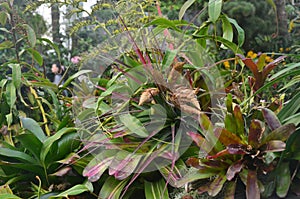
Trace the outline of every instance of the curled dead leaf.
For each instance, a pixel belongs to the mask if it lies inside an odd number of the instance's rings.
[[[138,105],[140,106],[144,104],[144,103],[151,102],[153,100],[153,96],[155,96],[159,93],[159,89],[157,88],[149,88],[145,90],[144,90],[141,95],[139,100],[139,104]]]

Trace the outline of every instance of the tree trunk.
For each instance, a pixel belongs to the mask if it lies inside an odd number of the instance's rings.
[[[57,44],[58,45],[60,45],[61,41],[60,40],[60,32],[59,34],[60,26],[59,20],[60,16],[59,7],[57,4],[53,4],[51,7],[51,11],[52,25],[52,34],[53,42]]]
[[[288,25],[287,14],[286,16],[285,7],[286,1],[284,0],[274,0],[274,2],[276,6],[278,25],[278,37],[281,39],[285,40],[289,40]]]

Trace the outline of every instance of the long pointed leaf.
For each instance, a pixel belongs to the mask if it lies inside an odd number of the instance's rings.
[[[44,142],[45,141],[47,137],[44,133],[39,124],[34,120],[30,118],[21,118],[21,123],[22,121],[23,128],[28,130],[33,134],[42,142]]]
[[[257,175],[256,171],[250,170],[248,170],[247,180],[246,191],[246,195],[247,199],[260,199],[260,192],[257,179]]]
[[[272,131],[280,127],[281,125],[280,121],[279,120],[273,111],[270,110],[266,108],[262,108],[262,112],[265,119],[268,125]]]
[[[169,199],[168,190],[164,190],[166,183],[163,178],[160,180],[155,182],[151,182],[145,181],[145,185],[144,183],[145,189],[145,193],[146,199]]]
[[[270,133],[265,137],[262,139],[261,144],[262,145],[272,140],[279,140],[283,141],[287,140],[290,135],[295,131],[295,125],[293,124],[286,124],[276,129]]]

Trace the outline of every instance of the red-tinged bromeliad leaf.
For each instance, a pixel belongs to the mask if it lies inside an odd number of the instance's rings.
[[[258,184],[257,175],[256,171],[250,170],[248,170],[247,180],[246,189],[246,195],[247,199],[260,199],[260,192]]]
[[[265,119],[265,120],[272,131],[280,127],[281,125],[280,121],[279,120],[273,111],[270,110],[266,108],[262,108],[262,112]]]
[[[288,124],[281,126],[270,133],[261,140],[261,145],[263,145],[272,140],[277,140],[286,141],[290,135],[294,132],[296,127],[295,126],[295,125],[291,123],[289,124]]]
[[[236,174],[240,172],[243,167],[244,167],[243,161],[242,159],[238,161],[231,165],[228,169],[226,174],[227,180],[231,181],[235,176]]]
[[[259,146],[259,142],[261,138],[264,131],[263,127],[262,126],[260,121],[255,119],[254,118],[251,122],[249,130],[248,140],[249,146],[250,144],[253,148],[257,148]]]

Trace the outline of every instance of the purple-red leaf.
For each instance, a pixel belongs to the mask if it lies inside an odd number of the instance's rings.
[[[260,199],[260,192],[258,184],[257,175],[256,171],[250,170],[248,170],[247,180],[246,189],[246,198],[249,199]]]
[[[258,75],[258,66],[253,62],[251,58],[246,58],[240,55],[238,55],[246,66],[250,69],[256,79]]]
[[[243,164],[243,160],[240,160],[236,162],[229,167],[226,174],[227,180],[231,181],[237,173],[239,173],[244,166]]]
[[[249,152],[247,150],[247,146],[240,144],[230,144],[232,145],[228,145],[227,148],[229,154],[240,155],[248,154]]]
[[[279,140],[283,141],[287,140],[290,135],[295,131],[295,125],[291,123],[289,124],[288,124],[281,126],[270,133],[265,137],[262,139],[261,144],[261,145],[265,144],[270,141],[273,140]]]
[[[226,181],[226,176],[221,174],[217,176],[209,186],[207,191],[209,195],[214,197],[215,196],[221,191],[223,186]]]
[[[264,130],[261,125],[261,122],[259,120],[253,119],[251,122],[249,130],[248,141],[249,145],[250,145],[255,148],[257,148],[259,146],[259,142],[262,136]]]
[[[213,146],[201,135],[197,133],[191,132],[187,132],[187,135],[189,135],[199,148],[205,152],[207,154],[212,150]]]
[[[221,129],[221,133],[220,134],[219,139],[222,144],[226,146],[233,144],[245,144],[236,134],[232,133],[226,129]]]
[[[286,57],[287,56],[281,56],[279,57],[265,66],[265,68],[263,70],[262,75],[263,73],[263,78],[266,79],[269,73],[276,67],[279,62],[283,61]]]
[[[263,152],[277,152],[284,151],[286,146],[285,142],[278,140],[273,140],[271,141],[270,141],[263,146]]]
[[[273,111],[270,110],[266,108],[262,108],[262,112],[265,119],[268,125],[272,131],[280,127],[281,125],[280,121],[279,120]]]
[[[229,154],[228,149],[225,149],[221,151],[214,155],[211,155],[207,156],[207,159],[214,159],[225,155]]]

